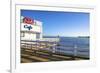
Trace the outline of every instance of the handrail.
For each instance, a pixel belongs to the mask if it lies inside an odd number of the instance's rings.
[[[77,45],[76,44],[73,48],[72,46],[68,47],[59,46],[58,47],[57,42],[41,41],[37,40],[39,41],[25,40],[21,40],[21,48],[27,48],[25,49],[29,48],[35,50],[33,49],[38,50],[46,50],[51,52],[52,53],[57,53],[62,52],[60,53],[67,54],[64,52],[68,52],[68,51],[72,52],[73,57],[74,56],[78,56],[79,51],[80,52],[85,53],[87,53],[88,55],[89,51],[88,49],[78,49]],[[24,42],[23,43],[23,41],[24,41]],[[29,43],[28,44],[28,42],[29,42]],[[87,55],[87,57],[88,57],[88,56]]]

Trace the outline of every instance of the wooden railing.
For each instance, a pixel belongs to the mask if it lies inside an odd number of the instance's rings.
[[[25,50],[26,49],[31,49],[36,52],[37,51],[41,51],[39,50],[44,51],[49,51],[50,53],[51,54],[55,54],[53,53],[59,54],[70,55],[76,57],[89,58],[89,49],[81,49],[77,47],[77,45],[65,47],[60,45],[59,47],[58,42],[42,41],[31,41],[25,40],[21,40],[21,48]]]

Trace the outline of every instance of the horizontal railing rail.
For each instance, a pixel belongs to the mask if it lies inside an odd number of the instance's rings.
[[[48,41],[42,41],[36,40],[38,41],[25,40],[21,40],[21,48],[27,49],[38,50],[44,50],[52,52],[50,53],[55,53],[66,54],[74,56],[82,57],[80,56],[87,58],[89,58],[89,49],[85,48],[81,48],[83,49],[77,47],[76,43],[74,46],[70,46],[66,47],[68,46],[64,47],[66,46],[61,46],[60,44],[60,47],[57,43],[57,42],[50,41],[52,42]]]

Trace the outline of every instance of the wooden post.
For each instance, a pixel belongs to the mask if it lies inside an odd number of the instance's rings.
[[[74,45],[74,56],[77,56],[77,45]]]
[[[32,48],[32,39],[31,41],[31,50]]]
[[[56,44],[55,41],[52,48],[52,52],[55,53],[56,46],[55,48],[56,45],[54,44]]]
[[[77,45],[75,43],[74,48],[74,54],[73,58],[75,61],[75,57],[77,56]]]

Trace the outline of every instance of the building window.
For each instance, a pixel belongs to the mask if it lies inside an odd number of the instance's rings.
[[[40,39],[40,34],[38,32],[36,35],[36,39]]]
[[[24,37],[25,35],[25,33],[23,32],[21,32],[21,37]]]

